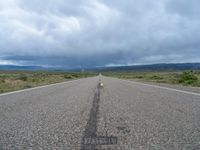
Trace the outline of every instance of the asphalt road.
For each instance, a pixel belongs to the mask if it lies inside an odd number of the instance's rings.
[[[166,88],[112,78],[104,77],[100,77],[103,83],[103,87],[99,85],[99,77],[92,77],[44,87],[8,94],[0,95],[0,150],[14,150],[31,149],[38,150],[42,149],[57,150],[140,150],[200,150],[200,94],[191,92],[186,92],[179,90],[174,90],[170,88]]]

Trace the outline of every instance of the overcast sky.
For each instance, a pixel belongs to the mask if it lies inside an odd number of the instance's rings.
[[[32,65],[74,67],[86,67],[103,66],[120,65],[143,64],[179,62],[200,62],[200,0],[32,0],[0,0],[0,64]]]

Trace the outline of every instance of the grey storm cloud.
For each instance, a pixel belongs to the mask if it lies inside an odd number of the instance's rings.
[[[0,64],[40,65],[49,66],[88,67],[111,65],[143,64],[148,63],[175,62],[200,62],[200,34],[199,30],[200,26],[200,0],[158,0],[122,0],[58,0],[54,1],[50,0],[36,0],[32,1],[22,0],[0,0]]]

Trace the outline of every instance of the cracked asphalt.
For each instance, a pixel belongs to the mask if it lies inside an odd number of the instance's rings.
[[[0,96],[0,150],[14,150],[31,149],[36,150],[40,149],[57,150],[133,150],[200,150],[200,95],[181,92],[160,88],[123,80],[102,76],[103,87],[99,88],[99,77],[94,77],[66,82],[41,88]]]

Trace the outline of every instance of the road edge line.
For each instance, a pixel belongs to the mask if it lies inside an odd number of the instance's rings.
[[[149,84],[136,81],[127,80],[123,79],[115,78],[117,79],[131,83],[133,83],[146,86],[157,88],[161,89],[165,89],[165,90],[177,92],[191,95],[200,96],[200,93],[193,92],[182,90],[180,90],[172,88],[162,86]]]
[[[142,85],[145,85],[151,87],[162,89],[166,89],[166,90],[178,92],[192,95],[200,96],[200,93],[190,92],[191,91],[180,90],[172,88],[161,86],[157,85],[153,85],[139,82],[131,81],[129,82],[131,82]]]

